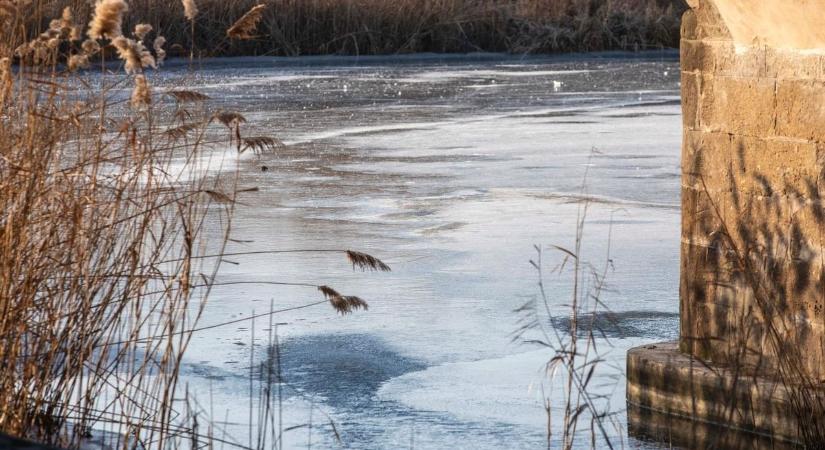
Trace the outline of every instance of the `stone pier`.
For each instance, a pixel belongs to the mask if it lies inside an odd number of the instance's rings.
[[[802,425],[806,418],[825,412],[819,388],[825,384],[825,203],[822,198],[825,180],[825,0],[687,0],[692,8],[685,14],[682,27],[681,58],[684,129],[682,172],[681,330],[679,343],[655,344],[628,352],[628,401],[632,429],[666,439],[690,438],[691,446],[749,448],[710,442],[704,439],[720,439],[732,430],[748,432],[753,442],[799,442],[808,430]],[[667,423],[689,420],[692,426],[655,427],[650,417],[663,417]]]

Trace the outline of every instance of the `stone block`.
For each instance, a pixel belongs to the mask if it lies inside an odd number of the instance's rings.
[[[678,444],[690,448],[719,448],[721,438],[735,436],[730,442],[733,446],[724,448],[750,449],[755,448],[774,449],[795,448],[793,443],[799,440],[799,416],[792,400],[793,391],[768,377],[756,377],[739,373],[732,366],[713,365],[681,353],[678,343],[670,342],[651,345],[629,350],[627,362],[628,383],[627,398],[629,411],[639,408],[651,415],[655,411],[660,415],[659,420],[678,418],[696,419],[700,422],[717,424],[722,429],[714,430],[712,435],[696,434],[696,427],[689,422],[680,426],[667,426],[663,430],[671,438],[690,438]],[[648,428],[653,420],[651,416],[642,416],[638,409],[629,415],[631,431],[640,424],[631,423],[639,417],[644,417]],[[823,392],[815,391],[810,393],[812,399],[822,400]],[[771,437],[763,442],[759,435]],[[751,432],[745,435],[733,434],[744,431]]]
[[[719,75],[729,77],[750,77],[755,78],[768,76],[768,71],[766,65],[767,51],[765,47],[757,46],[746,47],[736,46],[733,42],[727,41],[695,40],[682,40],[680,47],[681,66],[683,71]]]
[[[703,72],[712,73],[715,71],[716,57],[716,46],[711,42],[699,40],[682,40],[680,44],[680,58],[681,70],[687,72]]]
[[[683,126],[688,130],[699,130],[699,107],[700,97],[701,75],[694,73],[682,72],[681,82],[682,102],[682,108]]]
[[[697,39],[710,40],[732,40],[730,32],[714,3],[706,0],[689,0],[688,2],[695,14],[696,20],[696,24],[694,34]]]
[[[806,196],[811,194],[810,188],[817,184],[822,168],[817,145],[809,142],[782,138],[765,138],[749,136],[731,136],[731,164],[739,169],[735,182],[740,192],[747,195],[757,195],[768,196],[777,195]]]
[[[730,77],[706,75],[702,76],[700,108],[700,126],[703,131],[718,131],[734,134],[754,136],[772,136],[775,132],[775,118],[776,84],[774,80],[758,78]]]
[[[778,135],[786,137],[825,143],[825,82],[812,80],[778,80],[776,91],[776,131]]]
[[[714,74],[718,76],[733,77],[742,77],[763,78],[767,77],[767,72],[766,59],[767,51],[765,47],[759,46],[738,46],[731,42],[715,42],[713,46],[714,64]]]
[[[765,76],[774,78],[785,79],[797,79],[814,80],[820,77],[822,55],[814,53],[806,53],[791,49],[778,49],[770,47],[762,47],[765,54],[764,66],[766,70]]]
[[[686,174],[699,174],[713,165],[717,165],[721,162],[730,159],[732,135],[727,133],[690,130],[685,130],[683,137],[682,170]]]
[[[692,9],[688,9],[682,16],[681,27],[681,36],[683,40],[696,40],[700,38],[699,33],[699,24],[695,13]]]

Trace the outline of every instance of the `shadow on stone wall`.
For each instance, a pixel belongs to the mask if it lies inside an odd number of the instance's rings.
[[[713,149],[700,144],[689,160],[691,165],[685,172],[685,235],[688,240],[683,241],[681,347],[683,351],[726,371],[733,381],[710,395],[715,396],[729,392],[729,403],[710,398],[705,399],[727,410],[727,423],[738,423],[757,430],[764,424],[764,410],[780,412],[785,408],[795,417],[798,438],[804,443],[819,446],[825,441],[825,402],[821,393],[825,374],[823,336],[823,300],[825,296],[825,209],[822,202],[823,173],[799,174],[785,168],[782,159],[773,155],[757,160],[761,150],[740,142],[726,164],[721,164]],[[757,384],[757,378],[774,382],[774,387]],[[774,401],[786,404],[781,407],[755,403]],[[770,392],[739,392],[743,388]],[[699,391],[692,398],[708,397]]]

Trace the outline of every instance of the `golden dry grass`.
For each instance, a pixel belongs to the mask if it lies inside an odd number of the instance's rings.
[[[191,128],[184,146],[161,132],[167,128],[162,111],[180,106],[155,102],[143,70],[154,65],[154,57],[140,41],[122,37],[121,16],[126,7],[121,0],[102,2],[88,28],[68,11],[28,43],[8,32],[1,46],[3,95],[0,105],[0,331],[0,431],[68,447],[77,445],[92,427],[111,422],[113,431],[136,441],[164,443],[178,438],[180,425],[175,423],[178,370],[191,334],[181,333],[195,324],[203,309],[206,291],[194,289],[199,279],[213,277],[217,264],[204,264],[198,258],[207,246],[198,236],[209,215],[223,215],[228,225],[232,206],[215,207],[207,192],[217,181],[180,182],[171,175],[170,162],[203,149],[208,125]],[[115,45],[133,76],[124,75],[115,85],[62,70],[68,60],[85,67],[107,44]],[[5,25],[23,26],[27,20],[18,13],[4,18]],[[92,37],[107,37],[113,40],[80,42],[82,28]],[[190,122],[207,113],[193,107]],[[132,89],[131,101],[123,96],[123,88]]]
[[[63,7],[44,31],[26,32],[33,12],[44,6],[32,2],[0,0],[0,169],[0,402],[0,432],[66,447],[77,447],[91,430],[111,429],[115,448],[177,448],[184,439],[195,447],[214,440],[214,436],[199,434],[197,420],[209,420],[193,410],[187,394],[180,392],[178,374],[192,334],[238,322],[198,325],[216,278],[240,195],[250,195],[256,188],[238,188],[236,172],[205,176],[197,160],[202,153],[218,148],[260,153],[276,151],[284,145],[274,137],[246,137],[241,127],[247,120],[236,112],[209,109],[209,97],[194,91],[161,89],[152,86],[148,72],[157,68],[165,56],[165,38],[151,32],[154,26],[140,22],[127,28],[122,16],[130,7],[122,0],[102,0],[88,17]],[[302,307],[327,303],[342,314],[368,307],[360,298],[321,289],[323,299]],[[371,256],[346,250],[302,249],[283,253],[336,252],[363,270],[390,270],[385,264]],[[114,77],[77,69],[98,66],[109,72],[118,66],[104,64],[108,58],[118,58],[123,70]],[[204,230],[207,225],[218,238],[206,241]],[[298,284],[316,290],[321,286]]]
[[[195,41],[194,55],[207,56],[248,55],[388,54],[392,53],[497,51],[514,52],[557,52],[678,47],[680,16],[686,7],[683,1],[655,0],[406,0],[390,2],[385,0],[241,0],[234,1],[197,0],[176,1],[136,0],[130,2],[123,29],[131,28],[139,20],[146,22],[172,42],[180,44],[175,54],[188,57]],[[72,6],[78,17],[88,17],[90,8],[88,0],[40,0],[30,21],[43,29],[48,26],[47,17],[56,17],[65,5]],[[255,38],[240,42],[227,36],[226,31],[259,3],[266,7],[260,10],[260,25],[247,36]]]

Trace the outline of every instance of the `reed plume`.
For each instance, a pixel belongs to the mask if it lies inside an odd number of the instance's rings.
[[[142,23],[136,25],[134,31],[134,35],[139,41],[143,41],[148,34],[152,31],[153,27],[148,24]]]
[[[319,286],[318,289],[329,302],[336,311],[342,315],[349,314],[358,309],[368,310],[368,303],[356,296],[345,296],[328,286]]]
[[[144,74],[139,74],[135,76],[135,84],[131,98],[131,103],[134,108],[138,108],[148,106],[151,102],[151,91],[147,80]]]
[[[266,136],[262,136],[258,137],[250,137],[242,139],[242,146],[240,150],[240,154],[248,150],[252,150],[256,154],[261,154],[271,152],[285,148],[285,144],[278,138]]]
[[[61,15],[61,18],[50,21],[49,28],[47,33],[51,33],[51,37],[59,37],[68,38],[78,33],[77,28],[73,24],[73,15],[70,7],[65,7]]]
[[[97,41],[90,39],[86,39],[81,45],[84,54],[89,55],[87,56],[92,56],[98,53],[101,49],[100,45]]]
[[[368,270],[373,271],[391,272],[391,268],[379,259],[367,254],[350,250],[347,250],[346,253],[349,260],[353,264],[353,269],[358,268],[364,271]]]
[[[122,27],[123,15],[128,9],[128,4],[123,0],[99,0],[95,7],[94,15],[89,25],[88,36],[93,39],[104,39],[102,38],[114,39],[122,35]]]
[[[242,40],[255,38],[254,34],[261,19],[263,13],[267,6],[263,4],[258,4],[248,11],[227,30],[227,35],[229,38]]]
[[[89,55],[85,53],[81,53],[72,55],[68,58],[67,65],[68,70],[72,72],[89,67]]]
[[[170,90],[165,93],[170,96],[180,103],[202,102],[211,98],[207,95],[196,91],[186,90]]]
[[[247,121],[245,117],[239,113],[235,112],[219,112],[214,115],[213,119],[218,121],[224,125],[229,128],[234,128],[238,126],[238,125]]]
[[[154,58],[141,42],[140,42],[121,36],[113,39],[112,44],[116,49],[120,58],[125,64],[125,69],[127,73],[141,73],[146,67],[156,68],[157,66]]]
[[[199,10],[195,1],[196,0],[182,0],[182,4],[184,9],[184,17],[190,21],[194,21],[196,17],[199,12]]]
[[[157,36],[153,43],[153,48],[155,52],[156,62],[157,66],[161,66],[164,62],[166,58],[167,54],[164,48],[166,41],[165,37],[161,36]]]
[[[172,141],[174,142],[182,139],[189,135],[192,132],[200,128],[203,125],[196,123],[189,123],[178,126],[170,128],[164,131],[163,134]]]

